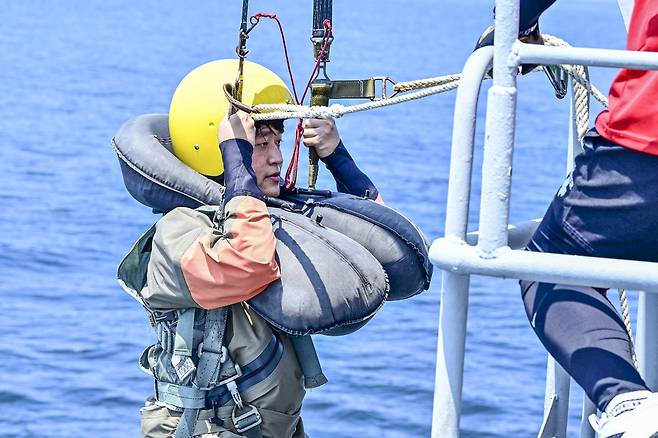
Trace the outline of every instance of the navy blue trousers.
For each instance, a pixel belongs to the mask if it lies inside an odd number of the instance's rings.
[[[658,262],[658,157],[630,150],[608,141],[592,132],[586,138],[585,151],[577,157],[574,170],[555,196],[540,225],[528,244],[527,250],[534,251]],[[533,328],[548,351],[582,388],[599,409],[603,410],[614,396],[625,392],[649,389],[633,366],[630,343],[622,319],[607,298],[605,289],[525,281],[521,281],[520,285],[526,312]]]

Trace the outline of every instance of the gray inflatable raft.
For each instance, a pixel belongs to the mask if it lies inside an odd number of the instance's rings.
[[[346,334],[359,328],[373,316],[386,299],[400,299],[410,297],[428,288],[432,270],[427,254],[427,243],[422,234],[412,223],[394,210],[362,198],[325,191],[309,192],[298,191],[284,193],[281,199],[269,199],[269,203],[277,244],[277,252],[283,280],[274,283],[250,302],[254,310],[275,326],[287,333],[296,335],[309,333]],[[167,115],[153,114],[138,117],[127,122],[120,128],[112,142],[119,159],[126,188],[136,200],[158,212],[164,213],[180,206],[195,208],[205,205],[221,205],[224,187],[186,166],[173,155],[169,138]]]

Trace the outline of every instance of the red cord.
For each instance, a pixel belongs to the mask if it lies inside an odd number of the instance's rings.
[[[323,39],[323,45],[319,54],[312,72],[303,93],[301,100],[298,97],[289,59],[285,37],[282,25],[276,14],[258,13],[253,16],[257,19],[264,18],[274,19],[277,22],[282,40],[285,57],[295,100],[298,105],[302,104],[320,65],[326,56],[332,35],[332,29],[330,21],[326,19],[322,22],[325,29],[325,35]],[[289,189],[294,188],[296,184],[301,140],[303,136],[303,120],[299,119],[296,129],[295,141],[291,158],[285,177],[285,187]]]
[[[299,119],[296,131],[296,137],[292,156],[285,177],[285,187],[289,189],[294,188],[296,184],[299,159],[299,153],[300,145],[304,130],[302,123],[302,119]],[[325,34],[322,48],[319,54],[315,65],[305,89],[302,98],[300,102],[303,102],[314,78],[321,62],[325,57],[331,40],[332,32],[331,24],[329,20],[324,20],[323,24],[325,28]]]
[[[276,21],[277,25],[278,25],[282,41],[283,48],[290,79],[293,90],[294,97],[297,104],[299,104],[298,94],[297,93],[295,84],[288,53],[286,41],[282,25],[278,18],[275,14],[262,13],[258,13],[253,16],[257,19],[264,18],[268,18]]]

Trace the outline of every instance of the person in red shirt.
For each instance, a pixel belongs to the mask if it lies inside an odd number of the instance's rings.
[[[574,170],[558,191],[526,249],[532,251],[658,262],[658,116],[658,72],[622,69],[610,89],[609,107],[597,116],[595,127],[584,139],[584,153],[576,157]],[[622,318],[607,298],[605,289],[528,281],[520,282],[525,308],[532,327],[548,351],[584,390],[601,412],[600,417],[592,416],[589,421],[600,437],[658,437],[658,393],[651,392],[633,364],[631,343]],[[636,0],[628,34],[628,50],[658,51],[658,2],[654,0]],[[528,29],[537,29],[538,18],[555,0],[521,0],[520,33]]]

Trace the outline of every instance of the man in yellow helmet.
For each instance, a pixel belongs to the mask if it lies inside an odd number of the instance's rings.
[[[158,342],[145,350],[141,360],[142,366],[156,378],[156,394],[141,411],[143,437],[182,437],[192,436],[299,438],[305,436],[300,414],[304,391],[303,375],[289,337],[273,329],[245,303],[282,276],[275,255],[276,242],[264,196],[279,196],[283,122],[255,122],[248,114],[240,111],[217,120],[218,105],[206,96],[218,90],[196,93],[197,104],[188,107],[192,112],[207,105],[211,115],[187,119],[182,133],[177,124],[181,116],[175,96],[170,113],[170,129],[176,155],[196,170],[223,183],[225,189],[223,206],[205,226],[193,217],[196,211],[176,208],[158,221],[152,238],[145,286],[140,296],[151,311],[151,319],[158,335]],[[339,191],[381,200],[371,180],[358,168],[340,140],[334,120],[315,120],[305,121],[304,144],[315,149],[335,178]],[[261,70],[261,82],[250,79],[254,66],[245,69],[245,88],[242,100],[251,105],[265,94],[284,95],[278,81]],[[208,139],[207,131],[216,133],[214,139]]]
[[[220,60],[210,62],[195,69],[182,80],[173,96],[169,113],[169,127],[175,155],[188,166],[202,174],[219,182],[223,182],[224,160],[218,144],[218,128],[228,109],[228,101],[225,96],[222,85],[233,82],[238,65],[236,60]],[[342,143],[333,119],[307,119],[304,124],[304,144],[315,149],[336,180],[338,191],[363,196],[367,193],[375,200],[379,194],[368,177],[360,171]],[[246,60],[243,67],[242,103],[247,105],[292,103],[292,97],[286,85],[275,73],[264,67]],[[259,141],[265,138],[280,142],[283,131],[283,120],[255,124],[257,133],[266,128],[270,136],[259,136]],[[274,192],[266,195],[278,196],[278,189]]]

